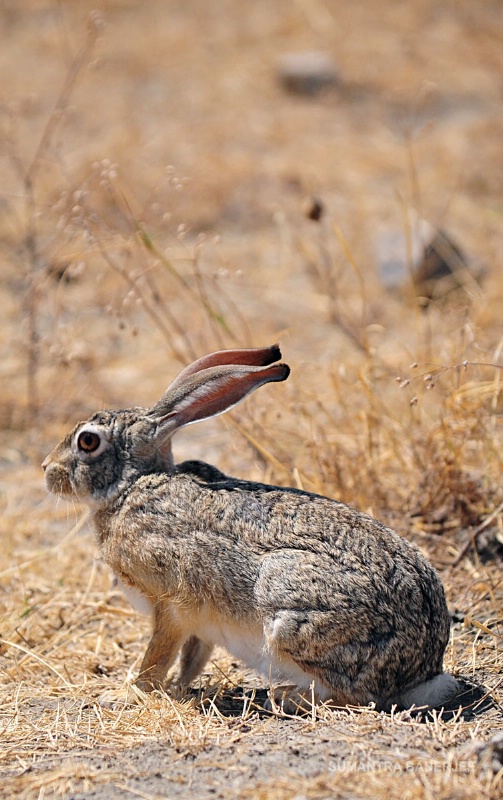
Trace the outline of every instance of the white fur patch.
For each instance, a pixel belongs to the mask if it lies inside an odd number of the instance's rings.
[[[145,615],[151,615],[153,611],[153,606],[149,599],[139,590],[135,587],[127,586],[118,576],[114,575],[114,582],[123,593],[130,604],[139,613]]]
[[[308,690],[315,679],[312,675],[305,672],[291,659],[286,656],[281,657],[269,649],[266,637],[261,627],[250,628],[213,615],[207,615],[203,612],[199,614],[195,625],[191,625],[191,632],[204,641],[223,647],[230,653],[249,667],[256,670],[273,685],[293,684],[300,689]],[[316,680],[316,695],[322,700],[328,698],[330,691],[318,685]]]
[[[447,673],[443,673],[429,680],[406,692],[398,698],[399,704],[405,708],[428,706],[430,708],[434,708],[439,707],[453,698],[460,689],[459,684],[453,676]]]

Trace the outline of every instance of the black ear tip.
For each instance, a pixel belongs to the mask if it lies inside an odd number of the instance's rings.
[[[286,380],[289,376],[291,371],[290,367],[286,364],[282,363],[277,365],[278,373],[278,381],[282,381]]]
[[[263,366],[267,366],[277,361],[281,358],[281,353],[280,346],[276,343],[269,347],[266,358],[264,360]]]
[[[284,364],[284,380],[285,380],[289,377],[291,370],[291,369],[288,364]]]

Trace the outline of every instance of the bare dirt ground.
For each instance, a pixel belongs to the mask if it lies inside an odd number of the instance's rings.
[[[502,412],[503,10],[500,2],[278,0],[274,2],[86,0],[6,0],[0,5],[1,47],[0,342],[0,506],[0,796],[8,798],[262,798],[497,798],[503,790],[501,745],[491,742],[502,730],[503,541],[501,416]],[[371,512],[417,543],[442,573],[454,624],[444,666],[464,681],[465,691],[453,708],[425,715],[316,707],[306,719],[265,711],[266,685],[221,651],[185,697],[157,694],[128,703],[112,696],[131,683],[149,637],[149,621],[130,609],[97,556],[84,509],[47,498],[39,463],[68,427],[98,408],[152,403],[185,362],[219,347],[264,345],[279,340],[292,373],[280,394],[264,389],[228,416],[181,433],[176,442],[177,458],[203,458],[236,475],[315,490]],[[414,261],[433,230],[445,230],[465,255],[458,290],[436,281],[432,303],[412,279]],[[278,78],[278,60],[287,53],[322,51],[335,59],[339,77],[321,91],[305,95],[286,90]]]

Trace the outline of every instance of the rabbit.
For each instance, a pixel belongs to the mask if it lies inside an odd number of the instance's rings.
[[[135,685],[144,692],[161,688],[179,653],[179,684],[189,686],[201,672],[217,644],[266,677],[273,688],[288,684],[295,696],[342,706],[374,705],[378,710],[443,705],[459,691],[456,678],[443,672],[443,657],[450,631],[450,620],[441,579],[415,546],[377,520],[343,503],[310,492],[236,479],[201,461],[174,463],[170,439],[182,427],[225,412],[264,383],[285,381],[290,373],[277,345],[265,348],[221,351],[209,354],[183,369],[154,407],[99,411],[84,422],[79,422],[42,462],[47,488],[58,495],[74,495],[91,507],[97,542],[103,558],[130,593],[147,601],[153,618],[153,631]]]

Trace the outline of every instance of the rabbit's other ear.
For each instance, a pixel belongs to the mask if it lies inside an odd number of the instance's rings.
[[[273,363],[281,358],[281,353],[279,345],[275,344],[271,346],[263,348],[223,350],[212,353],[202,357],[186,367],[182,371],[174,380],[168,389],[168,391],[186,381],[189,376],[208,368],[230,364],[234,365],[257,366],[266,366]]]
[[[268,366],[251,366],[244,364],[224,364],[201,369],[191,374],[186,374],[181,380],[180,375],[167,390],[164,396],[148,413],[148,417],[153,417],[158,426],[157,440],[160,445],[178,429],[191,423],[221,414],[235,405],[260,386],[269,382],[283,381],[289,376],[290,368],[285,364],[281,363]],[[233,351],[243,353],[247,351]]]

